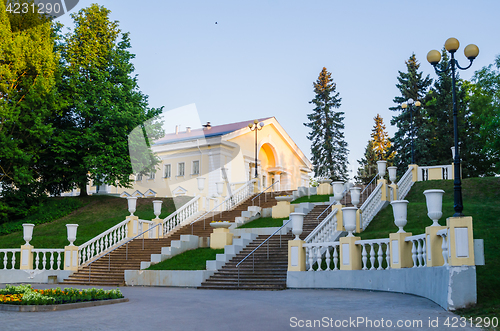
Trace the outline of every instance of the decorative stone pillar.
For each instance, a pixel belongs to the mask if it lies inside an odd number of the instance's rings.
[[[390,203],[392,204],[395,224],[400,230],[396,233],[392,233],[389,235],[390,241],[390,256],[391,260],[390,262],[391,268],[397,269],[411,267],[413,266],[412,255],[412,251],[411,253],[412,246],[411,242],[406,242],[405,239],[413,234],[411,233],[407,233],[403,229],[407,222],[407,207],[408,201],[404,200],[397,200]]]
[[[306,271],[306,254],[303,245],[306,241],[300,240],[288,240],[288,271]]]
[[[217,222],[215,223],[210,223],[211,226],[214,227],[213,233],[210,234],[210,248],[215,249],[222,249],[227,245],[231,245],[233,240],[233,234],[229,231],[228,227],[230,226],[230,222]]]
[[[417,182],[418,180],[418,174],[419,166],[416,164],[411,164],[407,166],[410,167],[408,168],[413,167],[412,172],[412,180],[413,182]]]
[[[472,228],[473,221],[472,217],[464,217],[453,217],[447,218],[447,225],[449,229],[449,252],[450,256],[448,261],[450,266],[475,266],[474,254],[473,231],[473,226]]]
[[[289,214],[294,210],[294,206],[292,206],[290,202],[293,198],[293,196],[277,196],[274,198],[278,201],[277,205],[272,207],[272,218],[285,218],[291,215]]]
[[[23,224],[23,239],[27,242],[23,245],[21,245],[21,251],[20,270],[33,270],[33,255],[32,251],[34,247],[28,243],[31,241],[33,232],[34,224],[28,224]]]
[[[68,240],[70,244],[64,248],[65,252],[64,259],[64,270],[68,270],[77,271],[79,266],[78,249],[80,248],[72,243],[76,240],[76,236],[78,224],[66,224]]]
[[[321,179],[317,182],[319,182],[319,184],[317,192],[318,195],[331,195],[332,193],[332,189],[331,182],[333,182],[329,179]]]

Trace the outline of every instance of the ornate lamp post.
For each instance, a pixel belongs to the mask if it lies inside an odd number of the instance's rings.
[[[402,104],[402,108],[404,109],[409,108],[410,114],[411,120],[410,118],[411,130],[410,128],[411,134],[411,164],[415,164],[414,153],[414,139],[413,120],[413,115],[412,117],[413,109],[413,104],[415,104],[415,107],[420,107],[421,105],[420,101],[413,102],[415,101],[414,100],[410,98],[408,101]]]
[[[466,67],[461,67],[458,63],[454,56],[459,47],[459,41],[454,38],[449,38],[445,43],[445,48],[451,55],[451,59],[448,67],[443,70],[438,69],[436,66],[439,62],[441,58],[440,52],[436,50],[431,50],[427,55],[428,62],[432,64],[436,72],[441,73],[448,71],[451,67],[452,75],[452,88],[453,110],[454,132],[455,153],[454,162],[454,203],[455,217],[463,216],[463,208],[460,173],[460,160],[458,138],[458,127],[457,110],[456,91],[455,74],[456,68],[463,70],[468,69],[472,64],[474,59],[478,56],[479,50],[477,46],[473,44],[469,44],[464,50],[465,56],[470,60],[470,64]]]
[[[258,143],[257,136],[257,132],[261,130],[263,128],[264,124],[265,123],[261,122],[259,124],[258,120],[254,120],[254,122],[253,123],[249,123],[248,126],[251,131],[255,131],[255,178],[259,177],[258,176],[257,165],[257,158],[258,156],[257,151]]]

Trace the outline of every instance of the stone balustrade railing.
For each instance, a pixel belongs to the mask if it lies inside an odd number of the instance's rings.
[[[3,268],[4,270],[9,269],[13,269],[15,268],[16,260],[16,253],[20,253],[22,249],[0,249],[0,259],[3,263]],[[11,268],[8,268],[9,262],[11,266]],[[3,253],[3,260],[1,257]],[[10,254],[10,259],[9,257]]]
[[[420,235],[416,235],[407,237],[405,239],[406,242],[412,242],[412,248],[411,252],[412,252],[413,267],[422,267],[426,266],[426,248],[427,246],[425,233]]]
[[[444,258],[444,264],[445,266],[449,265],[448,262],[449,252],[448,247],[449,249],[448,240],[448,229],[444,229],[437,231],[437,233],[436,234],[442,238],[442,247],[441,245],[443,260]]]
[[[186,223],[194,216],[199,212],[200,208],[199,209],[200,201],[200,197],[201,196],[197,195],[187,203],[163,220],[163,234],[165,235],[174,229],[178,226],[183,225]]]
[[[327,216],[304,240],[307,243],[315,243],[329,241],[333,241],[337,239],[338,235],[336,236],[334,235],[341,232],[336,231],[337,225],[337,216],[338,208],[334,208]]]
[[[253,185],[255,181],[255,179],[249,181],[244,185],[239,188],[234,192],[233,192],[232,196],[227,197],[224,201],[224,207],[226,211],[231,209],[246,199],[254,193],[254,189]]]
[[[64,249],[33,249],[32,251],[34,255],[34,270],[61,270],[61,265],[62,259],[64,255]],[[41,266],[40,264],[41,261]],[[48,261],[48,266],[47,264]]]
[[[390,269],[390,239],[389,238],[385,239],[359,240],[354,243],[357,245],[362,245],[362,270],[379,270]],[[369,266],[368,263],[368,255],[369,257]],[[383,263],[385,261],[385,269]],[[384,258],[384,252],[385,254],[385,260]],[[385,246],[385,249],[382,247]]]
[[[413,173],[412,175],[413,170],[413,166],[410,166],[403,176],[401,178],[397,184],[398,190],[398,199],[396,200],[403,200],[406,196],[410,190],[414,183],[413,178]]]
[[[335,242],[329,242],[307,243],[303,245],[306,251],[306,270],[311,271],[315,271],[314,267],[316,264],[316,271],[322,271],[339,270],[338,266],[339,258],[339,244],[341,244],[337,241]],[[323,261],[325,262],[326,268],[322,270]],[[333,268],[330,268],[332,261],[333,263]]]
[[[368,197],[360,208],[362,215],[362,228],[365,229],[373,219],[376,215],[384,206],[387,202],[382,200],[382,191],[383,183],[379,183],[375,189],[372,192],[369,197]]]
[[[128,230],[128,220],[125,220],[114,226],[102,233],[79,246],[78,253],[78,259],[80,265],[84,264],[108,250],[114,246],[120,243],[127,238]]]

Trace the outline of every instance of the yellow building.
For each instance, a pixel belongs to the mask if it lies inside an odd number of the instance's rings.
[[[168,134],[153,143],[152,150],[162,160],[155,172],[148,175],[134,175],[134,188],[126,189],[109,186],[101,186],[98,193],[117,193],[123,196],[133,195],[138,196],[194,196],[200,193],[208,197],[227,196],[229,192],[237,189],[255,176],[255,132],[250,130],[248,124],[254,121],[242,122],[213,126],[209,122],[200,129],[192,130],[188,127],[185,131]],[[309,174],[311,170],[311,163],[274,117],[258,120],[265,125],[257,132],[258,168],[259,187],[265,188],[277,181],[275,190],[287,190],[309,185]],[[202,192],[198,188],[198,177],[206,178]]]

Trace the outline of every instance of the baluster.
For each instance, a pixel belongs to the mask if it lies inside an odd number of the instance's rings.
[[[390,268],[390,245],[388,241],[386,244],[386,259],[387,265],[386,270],[389,270]]]
[[[325,255],[326,267],[325,271],[330,271],[331,269],[330,270],[330,265],[331,259],[329,246],[326,246],[326,253]]]
[[[338,270],[338,256],[337,245],[334,244],[333,246],[334,250],[333,254],[334,268],[333,270]]]
[[[47,257],[46,259],[47,252],[44,251],[40,253],[42,253],[42,270],[46,270],[46,265]]]
[[[378,243],[378,249],[377,253],[378,257],[378,266],[377,270],[382,270],[383,268],[382,266],[383,258],[382,243]]]
[[[62,253],[60,252],[58,252],[57,261],[57,269],[55,270],[60,270],[61,258]],[[78,252],[79,254],[79,260],[80,258],[80,251]]]
[[[12,268],[10,269],[14,269],[15,267],[16,258],[15,253],[16,252],[12,251],[12,258],[11,263],[12,261]]]
[[[366,245],[364,244],[362,244],[362,263],[363,265],[362,270],[367,270],[367,256]]]
[[[91,243],[90,246],[90,256],[92,257],[96,256],[94,254],[95,249],[94,251],[94,247],[95,243]]]
[[[412,256],[413,264],[413,268],[417,267],[417,248],[416,250],[415,240],[412,240]]]
[[[7,268],[7,264],[8,260],[7,256],[7,252],[5,250],[4,255],[4,264],[3,262],[4,268],[2,269],[6,270]]]
[[[375,249],[374,251],[373,243],[370,243],[370,260],[371,266],[370,270],[375,270],[375,265],[374,267],[375,261]]]
[[[309,252],[308,256],[309,266],[309,270],[307,271],[314,271],[313,268],[313,257],[314,247],[309,247],[308,253]]]
[[[35,270],[38,270],[39,260],[39,252],[35,252]]]
[[[421,263],[422,267],[423,267],[427,266],[426,259],[426,238],[422,239],[422,256]]]
[[[442,253],[444,260],[444,266],[447,266],[448,264],[448,249],[446,241],[446,236],[441,236],[442,238],[442,244],[441,249],[442,247]]]
[[[49,268],[50,266],[49,270],[55,270],[53,269],[54,259],[54,251],[51,251],[50,254],[51,254],[50,257],[50,261]]]
[[[317,262],[318,266],[317,271],[322,271],[322,267],[321,264],[322,260],[321,251],[321,246],[317,246],[316,249]]]
[[[418,267],[422,267],[423,266],[422,255],[422,247],[420,239],[418,239],[416,240],[417,246],[417,255]]]

